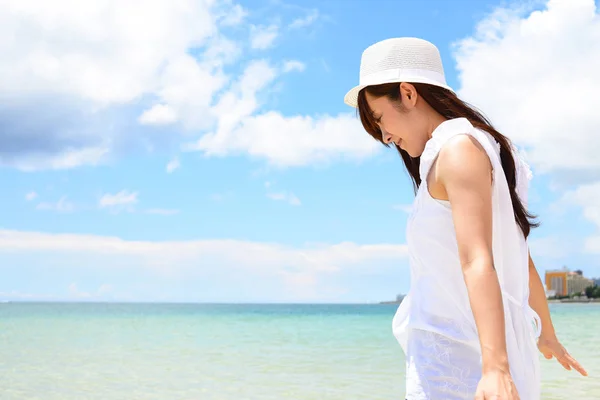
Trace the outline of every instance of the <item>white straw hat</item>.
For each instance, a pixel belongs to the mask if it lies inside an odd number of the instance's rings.
[[[359,85],[351,89],[344,97],[344,102],[353,107],[357,107],[357,100],[358,94],[365,86],[377,85],[396,82],[423,83],[442,87],[451,91],[453,91],[446,83],[441,57],[439,51],[436,46],[425,40],[417,38],[391,38],[376,43],[368,47],[363,53],[361,59]]]

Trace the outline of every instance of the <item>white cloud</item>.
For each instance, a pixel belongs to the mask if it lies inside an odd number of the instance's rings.
[[[224,239],[220,240],[158,241],[134,241],[105,236],[73,234],[56,234],[37,232],[6,230],[0,229],[0,251],[14,250],[19,251],[54,251],[126,254],[131,254],[152,258],[157,256],[175,260],[193,260],[209,254],[242,262],[244,266],[266,268],[277,267],[291,263],[318,271],[336,271],[350,264],[367,261],[375,261],[379,259],[403,258],[407,255],[405,245],[384,244],[361,245],[347,242],[332,245],[315,244],[297,248],[277,244]]]
[[[478,25],[475,35],[457,43],[455,53],[461,86],[459,94],[489,115],[499,129],[520,144],[527,147],[530,160],[541,171],[566,171],[579,170],[596,171],[600,166],[600,137],[597,133],[600,122],[600,113],[596,112],[597,95],[600,91],[600,80],[596,79],[600,66],[600,52],[590,50],[600,48],[600,19],[594,0],[549,0],[545,9],[532,12],[521,9],[498,9]]]
[[[34,191],[27,193],[25,196],[26,201],[31,201],[37,198],[38,196],[38,194]]]
[[[335,300],[336,296],[327,291],[332,286],[321,286],[325,281],[336,282],[341,273],[359,273],[362,277],[366,268],[376,273],[398,267],[398,260],[405,260],[407,253],[406,246],[391,244],[359,244],[346,242],[335,244],[313,244],[297,247],[286,246],[274,243],[266,243],[236,240],[137,241],[104,236],[72,234],[55,234],[6,230],[0,230],[0,256],[7,252],[13,257],[21,255],[38,255],[51,265],[73,264],[79,270],[84,269],[106,270],[134,267],[142,274],[159,273],[169,278],[196,279],[203,284],[236,295],[229,289],[244,290],[250,297],[275,301],[310,300]],[[74,285],[71,292],[92,294]],[[2,268],[10,270],[11,266],[2,264]],[[231,277],[243,277],[239,282]],[[196,287],[196,298],[201,297]],[[267,281],[268,287],[262,286]]]
[[[110,150],[108,146],[101,145],[96,147],[87,147],[76,149],[66,149],[55,154],[48,155],[42,152],[37,153],[35,152],[23,155],[19,154],[13,159],[8,158],[8,162],[4,163],[0,162],[0,164],[10,165],[22,171],[29,172],[49,169],[54,170],[63,170],[85,165],[93,166],[98,165],[106,161]]]
[[[269,164],[277,166],[303,166],[321,162],[327,162],[333,159],[344,159],[361,160],[371,156],[380,150],[381,145],[367,135],[354,114],[342,114],[335,116],[326,115],[317,117],[305,116],[286,117],[278,112],[272,111],[258,115],[243,118],[240,124],[228,129],[221,129],[216,132],[204,136],[191,148],[203,151],[207,155],[222,156],[245,153],[255,157],[267,160]]]
[[[232,129],[239,124],[241,120],[253,114],[260,106],[257,96],[258,92],[262,90],[275,79],[277,71],[267,62],[263,60],[255,60],[246,67],[243,73],[227,92],[222,95],[212,111],[214,115],[218,118],[218,132],[226,132]]]
[[[63,213],[70,212],[74,211],[74,205],[72,202],[68,201],[67,196],[63,196],[55,203],[43,202],[39,203],[36,207],[37,210],[50,211],[54,211]]]
[[[306,69],[306,65],[303,63],[299,61],[295,60],[289,60],[284,63],[283,68],[283,72],[288,72],[295,71],[302,72]]]
[[[162,104],[158,104],[143,112],[143,113],[138,119],[141,124],[156,125],[170,124],[175,122],[179,119],[175,111],[171,106]]]
[[[44,169],[63,169],[103,163],[118,149],[128,148],[142,140],[129,134],[122,135],[121,129],[128,124],[121,114],[139,104],[148,104],[148,109],[140,111],[139,122],[143,124],[178,124],[187,129],[206,129],[214,123],[209,110],[216,92],[224,87],[229,80],[221,69],[240,55],[239,46],[227,38],[223,27],[240,23],[246,14],[244,9],[230,1],[196,0],[182,0],[175,3],[161,0],[127,3],[116,0],[100,0],[91,5],[66,0],[42,1],[1,0],[0,10],[0,123],[4,128],[0,133],[0,140],[12,143],[0,149],[1,164],[28,171]],[[24,119],[30,115],[36,115],[36,120]]]
[[[220,68],[227,64],[235,62],[242,54],[242,49],[238,43],[223,36],[213,36],[210,40],[205,52],[202,57],[204,63],[215,68]]]
[[[560,259],[566,256],[575,249],[569,244],[565,243],[565,239],[554,236],[547,236],[549,237],[535,238],[528,241],[532,256],[534,261],[539,258],[543,258]]]
[[[597,230],[596,234],[587,238],[584,245],[585,249],[586,250],[593,253],[600,253],[600,181],[593,183],[582,185],[575,189],[564,194],[562,199],[559,202],[559,206],[572,204],[581,207],[584,217],[596,226]]]
[[[267,197],[273,200],[278,201],[283,201],[288,203],[294,206],[298,206],[302,205],[300,200],[295,194],[290,192],[283,191],[281,192],[275,192],[267,193]]]
[[[258,49],[263,50],[268,48],[272,46],[274,42],[278,35],[279,28],[275,25],[271,25],[267,26],[251,26],[250,37],[251,47],[254,49]]]
[[[166,169],[167,173],[171,173],[180,168],[181,166],[181,164],[178,158],[176,157],[167,164]]]
[[[594,183],[582,185],[576,189],[565,194],[563,200],[583,207],[583,215],[589,220],[595,224],[600,228],[600,181]]]
[[[271,181],[267,181],[263,184],[267,190],[266,197],[272,200],[277,201],[282,201],[287,203],[293,206],[301,206],[301,201],[294,193],[283,190],[273,191],[275,183]]]
[[[205,137],[213,137],[216,141],[227,140],[227,133],[239,125],[240,121],[250,116],[258,109],[260,105],[256,95],[275,79],[277,71],[267,61],[261,60],[255,60],[248,64],[243,73],[220,98],[216,105],[212,109],[212,114],[218,119],[217,130],[216,134],[207,134],[195,144],[189,144],[183,147],[188,150],[203,150],[201,143]]]
[[[240,24],[244,20],[248,13],[244,8],[236,4],[224,14],[220,20],[220,24],[223,26],[234,26]]]
[[[102,208],[133,205],[138,202],[138,192],[132,192],[127,190],[123,190],[115,194],[106,193],[102,196],[99,201],[99,207]]]
[[[296,29],[308,26],[312,24],[316,21],[319,16],[319,14],[318,10],[312,10],[309,14],[304,17],[298,18],[293,21],[289,26],[290,29]]]
[[[222,71],[214,68],[208,64],[200,62],[190,55],[185,54],[173,58],[166,64],[159,79],[160,87],[156,93],[161,102],[145,111],[140,117],[140,122],[150,124],[168,124],[180,121],[188,128],[201,129],[212,126],[212,120],[209,110],[215,93],[227,84],[227,79]]]
[[[302,165],[318,160],[327,160],[339,157],[362,158],[373,153],[374,145],[350,117],[310,116],[284,116],[274,112],[260,114],[264,99],[259,97],[266,91],[279,74],[304,70],[305,64],[291,59],[274,67],[264,60],[250,60],[241,76],[226,74],[224,66],[240,59],[242,47],[228,37],[228,27],[240,24],[249,12],[233,2],[182,0],[175,3],[152,0],[141,5],[110,0],[102,0],[89,7],[66,0],[38,1],[4,0],[0,17],[0,77],[0,124],[7,127],[0,132],[0,138],[16,145],[0,148],[0,163],[28,171],[72,168],[84,165],[101,165],[139,145],[150,149],[167,147],[155,145],[152,141],[179,141],[178,135],[143,136],[150,125],[173,125],[181,132],[199,132],[206,135],[192,145],[183,145],[184,149],[197,149],[209,155],[249,154],[279,165]],[[251,45],[259,50],[272,46],[281,31],[276,24],[251,27]],[[309,25],[319,16],[313,11],[304,17],[293,22],[292,28]],[[131,112],[145,129],[133,129],[124,136],[122,129],[130,128]],[[229,143],[240,136],[242,128],[250,130],[243,144]],[[320,127],[325,125],[344,131],[323,134]],[[24,117],[34,112],[38,119],[24,124]],[[303,144],[295,152],[293,144],[298,138]],[[305,131],[286,132],[286,128],[297,129],[300,124]],[[282,141],[283,155],[277,154]],[[356,142],[354,133],[359,133],[360,140]],[[258,139],[255,146],[247,142]]]
[[[344,159],[361,160],[374,154],[382,147],[365,132],[355,114],[346,113],[335,116],[323,115],[315,117],[298,115],[289,117],[274,111],[257,114],[261,106],[258,96],[276,77],[277,70],[264,60],[255,60],[247,66],[243,74],[231,88],[223,94],[212,111],[218,120],[216,130],[205,134],[195,142],[183,145],[185,151],[200,151],[209,156],[222,156],[245,154],[266,160],[269,164],[279,166],[302,166],[319,162],[327,162],[333,159]]]
[[[186,54],[187,49],[201,45],[217,30],[211,1],[183,0],[177,3],[154,0],[142,3],[126,3],[116,0],[102,0],[93,4],[74,2],[68,0],[38,1],[4,0],[0,17],[0,37],[11,39],[0,41],[0,49],[3,55],[0,61],[0,91],[20,95],[41,92],[65,93],[103,104],[129,102],[147,93],[152,92],[165,64]]]

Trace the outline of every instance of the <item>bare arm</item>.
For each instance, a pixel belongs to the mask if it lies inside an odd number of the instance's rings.
[[[465,282],[481,345],[483,373],[498,371],[508,374],[509,369],[506,345],[504,311],[501,292],[497,274],[493,264],[492,247],[492,191],[491,178],[492,168],[488,157],[481,145],[469,136],[462,135],[450,140],[440,153],[436,168],[436,180],[443,185],[451,204],[460,258]]]
[[[557,338],[551,318],[550,312],[543,284],[531,256],[529,256],[529,282],[530,294],[529,303],[532,309],[539,315],[541,322],[541,334],[537,346],[546,359],[556,358],[559,363],[567,370],[574,369],[584,376],[588,375],[586,370],[571,356]]]
[[[544,287],[530,254],[529,259],[529,288],[530,292],[529,303],[531,307],[539,316],[541,320],[541,336],[549,338],[555,337],[555,331],[553,325]]]

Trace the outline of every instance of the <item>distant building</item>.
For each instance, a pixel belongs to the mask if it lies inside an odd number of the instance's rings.
[[[587,287],[594,285],[594,281],[584,277],[581,270],[571,271],[565,267],[560,270],[547,271],[545,275],[546,291],[553,291],[558,296],[569,296],[578,293],[583,293]]]
[[[546,271],[545,276],[545,282],[547,291],[552,291],[558,296],[567,296],[567,275],[569,272],[567,268],[560,270]]]
[[[594,278],[593,281],[595,286],[600,286],[600,278]]]
[[[584,293],[586,288],[594,285],[593,280],[586,278],[581,274],[574,272],[570,272],[567,276],[567,294],[570,295],[577,293]]]

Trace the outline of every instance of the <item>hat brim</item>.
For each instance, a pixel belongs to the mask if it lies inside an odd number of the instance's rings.
[[[349,90],[344,97],[344,102],[348,105],[352,107],[357,108],[358,106],[358,96],[360,91],[368,85],[358,85]]]
[[[376,84],[364,85],[359,85],[354,87],[348,91],[344,97],[344,102],[348,105],[357,109],[358,105],[358,98],[359,92],[363,89],[368,86],[372,86],[390,83],[399,83],[403,82],[412,83],[421,83],[441,87],[450,91],[454,93],[453,89],[448,86],[437,81],[421,77],[408,77],[405,79],[394,79],[387,81],[383,81]]]

